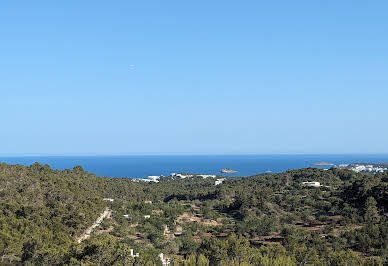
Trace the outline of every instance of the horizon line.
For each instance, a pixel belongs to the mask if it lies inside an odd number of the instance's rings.
[[[93,157],[116,156],[118,157],[123,156],[262,156],[285,155],[388,155],[388,153],[192,153],[194,154],[186,153],[158,153],[152,154],[131,153],[133,154],[127,153],[110,153],[106,154],[100,153],[91,153],[69,154],[46,154],[33,153],[29,154],[0,154],[0,157],[61,157]]]

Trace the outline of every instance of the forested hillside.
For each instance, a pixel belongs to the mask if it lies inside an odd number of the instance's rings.
[[[76,167],[72,170],[57,171],[51,169],[48,165],[43,166],[36,163],[28,167],[17,165],[11,166],[1,163],[0,168],[0,250],[1,262],[32,261],[36,263],[51,264],[61,263],[73,245],[75,237],[94,221],[106,207],[106,202],[102,201],[103,196],[112,193],[118,196],[124,194],[126,199],[138,200],[136,184],[128,185],[121,185],[123,180],[116,180],[98,177],[87,173],[80,167]]]
[[[147,184],[126,179],[97,177],[84,171],[79,165],[72,170],[59,171],[36,163],[30,166],[0,164],[0,265],[162,265],[158,254],[168,255],[171,265],[388,265],[388,174],[360,174],[347,170],[331,169],[327,171],[313,168],[293,170],[278,174],[266,174],[248,177],[228,178],[220,185],[215,186],[213,177],[205,179],[198,177],[183,179],[164,178],[160,183]],[[75,240],[108,208],[113,214],[108,217],[92,231],[91,237],[79,243]],[[312,188],[301,185],[306,181],[320,182],[320,187]],[[130,248],[140,255],[131,257]],[[113,202],[102,200],[111,197]]]

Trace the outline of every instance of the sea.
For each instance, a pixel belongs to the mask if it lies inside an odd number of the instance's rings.
[[[335,165],[353,163],[388,163],[388,154],[348,155],[291,155],[286,155],[136,155],[104,156],[44,156],[0,157],[0,162],[4,162],[8,164],[19,164],[28,166],[36,162],[43,164],[47,164],[54,169],[71,169],[75,166],[80,165],[84,170],[99,176],[127,178],[143,178],[152,175],[163,175],[167,176],[171,173],[215,174],[229,176],[249,176],[264,173],[276,173],[285,171],[291,169],[297,169],[310,167],[325,168],[329,168],[332,166],[315,166],[314,163],[321,162],[327,162]],[[222,168],[231,168],[238,172],[225,174],[220,172]]]

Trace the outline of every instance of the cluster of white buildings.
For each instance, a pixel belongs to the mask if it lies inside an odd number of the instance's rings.
[[[202,177],[203,179],[212,178],[216,178],[216,175],[198,174],[187,174],[175,173],[171,173],[170,176],[174,178],[184,179],[187,178],[198,177]],[[160,177],[162,177],[162,175],[160,176],[148,176],[147,178],[135,179],[133,180],[137,182],[139,182],[140,181],[149,183],[153,182],[157,183],[160,181]]]
[[[343,164],[339,165],[339,168],[345,168],[349,169],[358,173],[360,172],[377,173],[381,173],[387,171],[388,171],[388,168],[380,166],[369,164],[371,165],[359,164]]]
[[[153,182],[158,183],[160,178],[160,176],[149,176],[146,178],[140,179],[136,179],[136,180],[150,183]]]
[[[194,176],[201,177],[204,179],[209,178],[214,178],[217,176],[215,175],[198,174],[187,174],[175,173],[171,173],[170,176],[173,177],[177,177],[182,179],[194,177]]]

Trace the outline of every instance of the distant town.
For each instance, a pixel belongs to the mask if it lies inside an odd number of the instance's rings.
[[[349,164],[341,164],[337,167],[343,169],[348,169],[354,171],[358,173],[360,172],[373,173],[382,173],[386,171],[388,171],[388,164],[376,164],[358,163],[353,163]]]
[[[348,169],[358,173],[362,172],[375,174],[376,173],[382,173],[388,170],[388,163],[373,164],[369,163],[361,163],[341,164],[337,166],[331,163],[323,162],[318,163],[314,163],[313,165],[318,166],[331,166],[336,167],[342,169]],[[133,179],[138,182],[140,181],[149,183],[152,182],[158,183],[162,180],[170,179],[174,180],[179,179],[191,178],[196,177],[205,179],[209,178],[213,178],[222,177],[222,176],[207,174],[180,173],[170,173],[170,176],[159,175],[161,176],[149,176],[145,178]],[[221,184],[224,179],[222,178],[216,180],[215,185]],[[235,170],[230,169],[233,173]],[[227,168],[225,168],[221,170],[229,169]],[[324,169],[327,170],[329,169]],[[220,171],[223,172],[225,171]]]
[[[170,180],[183,179],[196,177],[204,179],[211,178],[215,178],[218,176],[217,175],[199,174],[193,174],[175,173],[171,173],[170,176],[162,176],[164,175],[158,176],[149,176],[146,178],[139,179],[135,179],[133,180],[138,182],[140,181],[149,183],[153,182],[157,183],[161,181],[161,180],[172,179]],[[224,178],[220,178],[216,179],[214,185],[216,186],[222,184],[222,182],[226,179]]]

